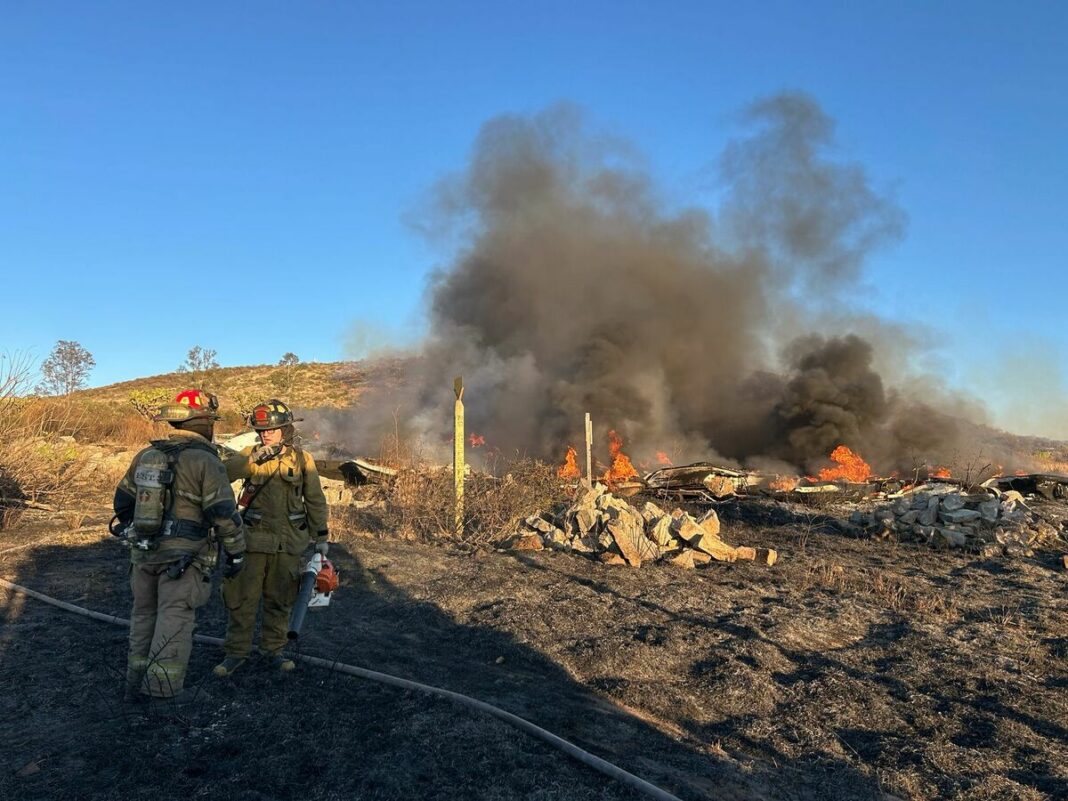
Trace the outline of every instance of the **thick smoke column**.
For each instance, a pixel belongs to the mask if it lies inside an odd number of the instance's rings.
[[[865,253],[901,232],[902,212],[874,191],[860,166],[829,161],[834,125],[808,96],[784,95],[756,103],[745,116],[748,135],[729,144],[721,160],[724,200],[720,208],[670,210],[627,146],[588,132],[580,113],[566,105],[529,117],[504,116],[487,122],[476,141],[469,168],[440,185],[430,225],[462,242],[452,265],[434,277],[429,290],[431,332],[404,400],[390,399],[410,428],[434,445],[448,439],[447,397],[452,375],[464,374],[469,424],[502,451],[558,458],[567,443],[580,440],[583,414],[588,409],[600,426],[618,429],[638,456],[669,447],[681,458],[783,459],[800,467],[824,456],[838,443],[878,448],[879,458],[896,461],[891,431],[901,402],[872,369],[872,345],[857,337],[796,339],[817,312],[831,311],[857,278]],[[363,411],[365,423],[377,420],[373,404]]]

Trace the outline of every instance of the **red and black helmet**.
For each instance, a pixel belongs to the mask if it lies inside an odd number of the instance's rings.
[[[254,407],[248,418],[249,425],[256,431],[262,431],[281,428],[299,421],[299,418],[295,418],[290,408],[284,403],[276,399],[271,399]]]
[[[173,402],[164,404],[160,407],[159,412],[153,419],[157,421],[163,421],[175,423],[198,419],[208,419],[215,420],[219,419],[218,410],[219,406],[217,396],[199,389],[189,389],[178,393]]]

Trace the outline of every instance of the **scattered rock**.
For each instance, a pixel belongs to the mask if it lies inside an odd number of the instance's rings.
[[[641,511],[643,519],[648,526],[654,524],[667,515],[662,509],[652,502],[646,502]]]
[[[543,535],[543,539],[546,544],[556,549],[563,550],[568,550],[572,548],[572,541],[562,529],[552,527],[549,532]]]
[[[965,502],[962,496],[958,493],[954,493],[945,496],[941,502],[941,510],[943,513],[956,511],[961,509],[965,506]]]
[[[721,529],[721,525],[717,512],[713,509],[705,513],[697,522],[705,532],[712,537],[719,538]]]
[[[592,507],[580,507],[574,511],[574,521],[577,528],[580,533],[585,534],[595,530],[603,519],[601,513]]]
[[[649,530],[649,537],[662,549],[671,548],[673,544],[678,542],[677,538],[672,535],[672,524],[673,518],[669,515],[665,514],[653,523]]]
[[[643,559],[655,559],[658,555],[653,544],[645,538],[642,529],[628,524],[623,516],[610,521],[607,525],[607,531],[613,538],[616,545],[628,564],[634,567],[640,567]]]
[[[725,543],[717,537],[709,535],[690,515],[679,511],[674,516],[673,530],[676,535],[691,546],[704,552],[718,561],[733,562],[736,558],[735,549]]]
[[[571,549],[575,552],[587,554],[592,554],[596,552],[596,547],[597,543],[595,538],[576,536],[571,539]]]
[[[504,547],[512,550],[520,550],[539,551],[544,550],[544,544],[541,536],[536,533],[519,533],[513,539],[506,543]]]
[[[686,569],[695,569],[694,551],[688,549],[684,549],[668,557],[668,562],[674,566]]]
[[[1006,556],[1015,557],[1030,557],[1034,555],[1033,550],[1025,543],[1018,541],[1009,542],[1005,547],[1005,552]]]
[[[942,547],[951,548],[964,547],[967,543],[967,539],[962,532],[947,528],[938,528],[935,533],[934,540],[934,545]]]
[[[757,548],[757,561],[761,562],[769,566],[775,565],[778,559],[778,555],[776,550],[773,549]]]
[[[999,501],[995,498],[988,501],[983,502],[978,505],[978,510],[983,520],[989,523],[996,523],[999,515],[1000,507]]]
[[[627,564],[626,560],[620,555],[607,551],[598,554],[598,560],[607,565],[623,565]]]
[[[536,514],[529,517],[524,521],[527,527],[531,529],[545,534],[549,533],[555,528],[553,524],[541,517],[540,514]]]
[[[922,511],[919,520],[920,524],[926,526],[932,526],[937,522],[937,518],[939,507],[939,500],[937,496],[933,496],[928,498],[928,503],[926,509]]]
[[[978,511],[961,508],[953,510],[948,510],[943,507],[939,514],[944,522],[958,524],[978,520],[981,516]]]

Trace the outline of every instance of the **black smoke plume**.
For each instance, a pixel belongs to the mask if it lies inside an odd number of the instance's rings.
[[[581,441],[583,413],[592,412],[600,440],[610,427],[625,435],[628,451],[642,459],[661,449],[677,460],[717,458],[752,464],[771,458],[805,470],[843,443],[893,467],[927,448],[946,446],[944,431],[905,423],[912,404],[886,385],[873,366],[874,343],[848,332],[811,336],[845,308],[868,252],[900,236],[905,216],[890,199],[876,191],[861,166],[834,160],[834,123],[809,96],[791,93],[759,101],[742,116],[743,133],[728,145],[718,163],[715,207],[679,207],[660,193],[630,146],[591,131],[579,110],[561,105],[532,116],[503,116],[486,123],[476,141],[467,169],[439,185],[425,226],[456,246],[452,263],[432,278],[428,292],[430,330],[405,386],[357,411],[364,439],[395,425],[421,436],[431,451],[449,441],[452,377],[464,375],[468,428],[484,436],[489,447],[557,459],[567,444]]]

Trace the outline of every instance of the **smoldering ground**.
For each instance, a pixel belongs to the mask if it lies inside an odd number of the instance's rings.
[[[500,451],[557,458],[567,443],[580,441],[584,411],[591,411],[601,437],[608,427],[620,431],[637,457],[668,449],[676,459],[714,458],[748,464],[774,458],[808,471],[840,443],[860,450],[878,467],[889,469],[954,447],[955,425],[938,409],[941,392],[913,399],[904,385],[890,386],[876,368],[877,353],[901,340],[889,325],[868,318],[863,336],[829,324],[846,316],[867,255],[902,235],[905,215],[888,195],[877,190],[861,165],[835,159],[834,123],[808,95],[785,94],[758,101],[740,115],[740,132],[718,158],[715,208],[668,203],[630,145],[593,130],[579,109],[563,104],[530,116],[500,116],[482,126],[465,170],[440,182],[422,224],[454,247],[450,264],[432,276],[428,288],[429,335],[412,360],[406,385],[369,399],[353,414],[334,419],[332,436],[372,450],[387,431],[416,437],[432,452],[450,441],[452,377],[464,376],[469,425]]]

